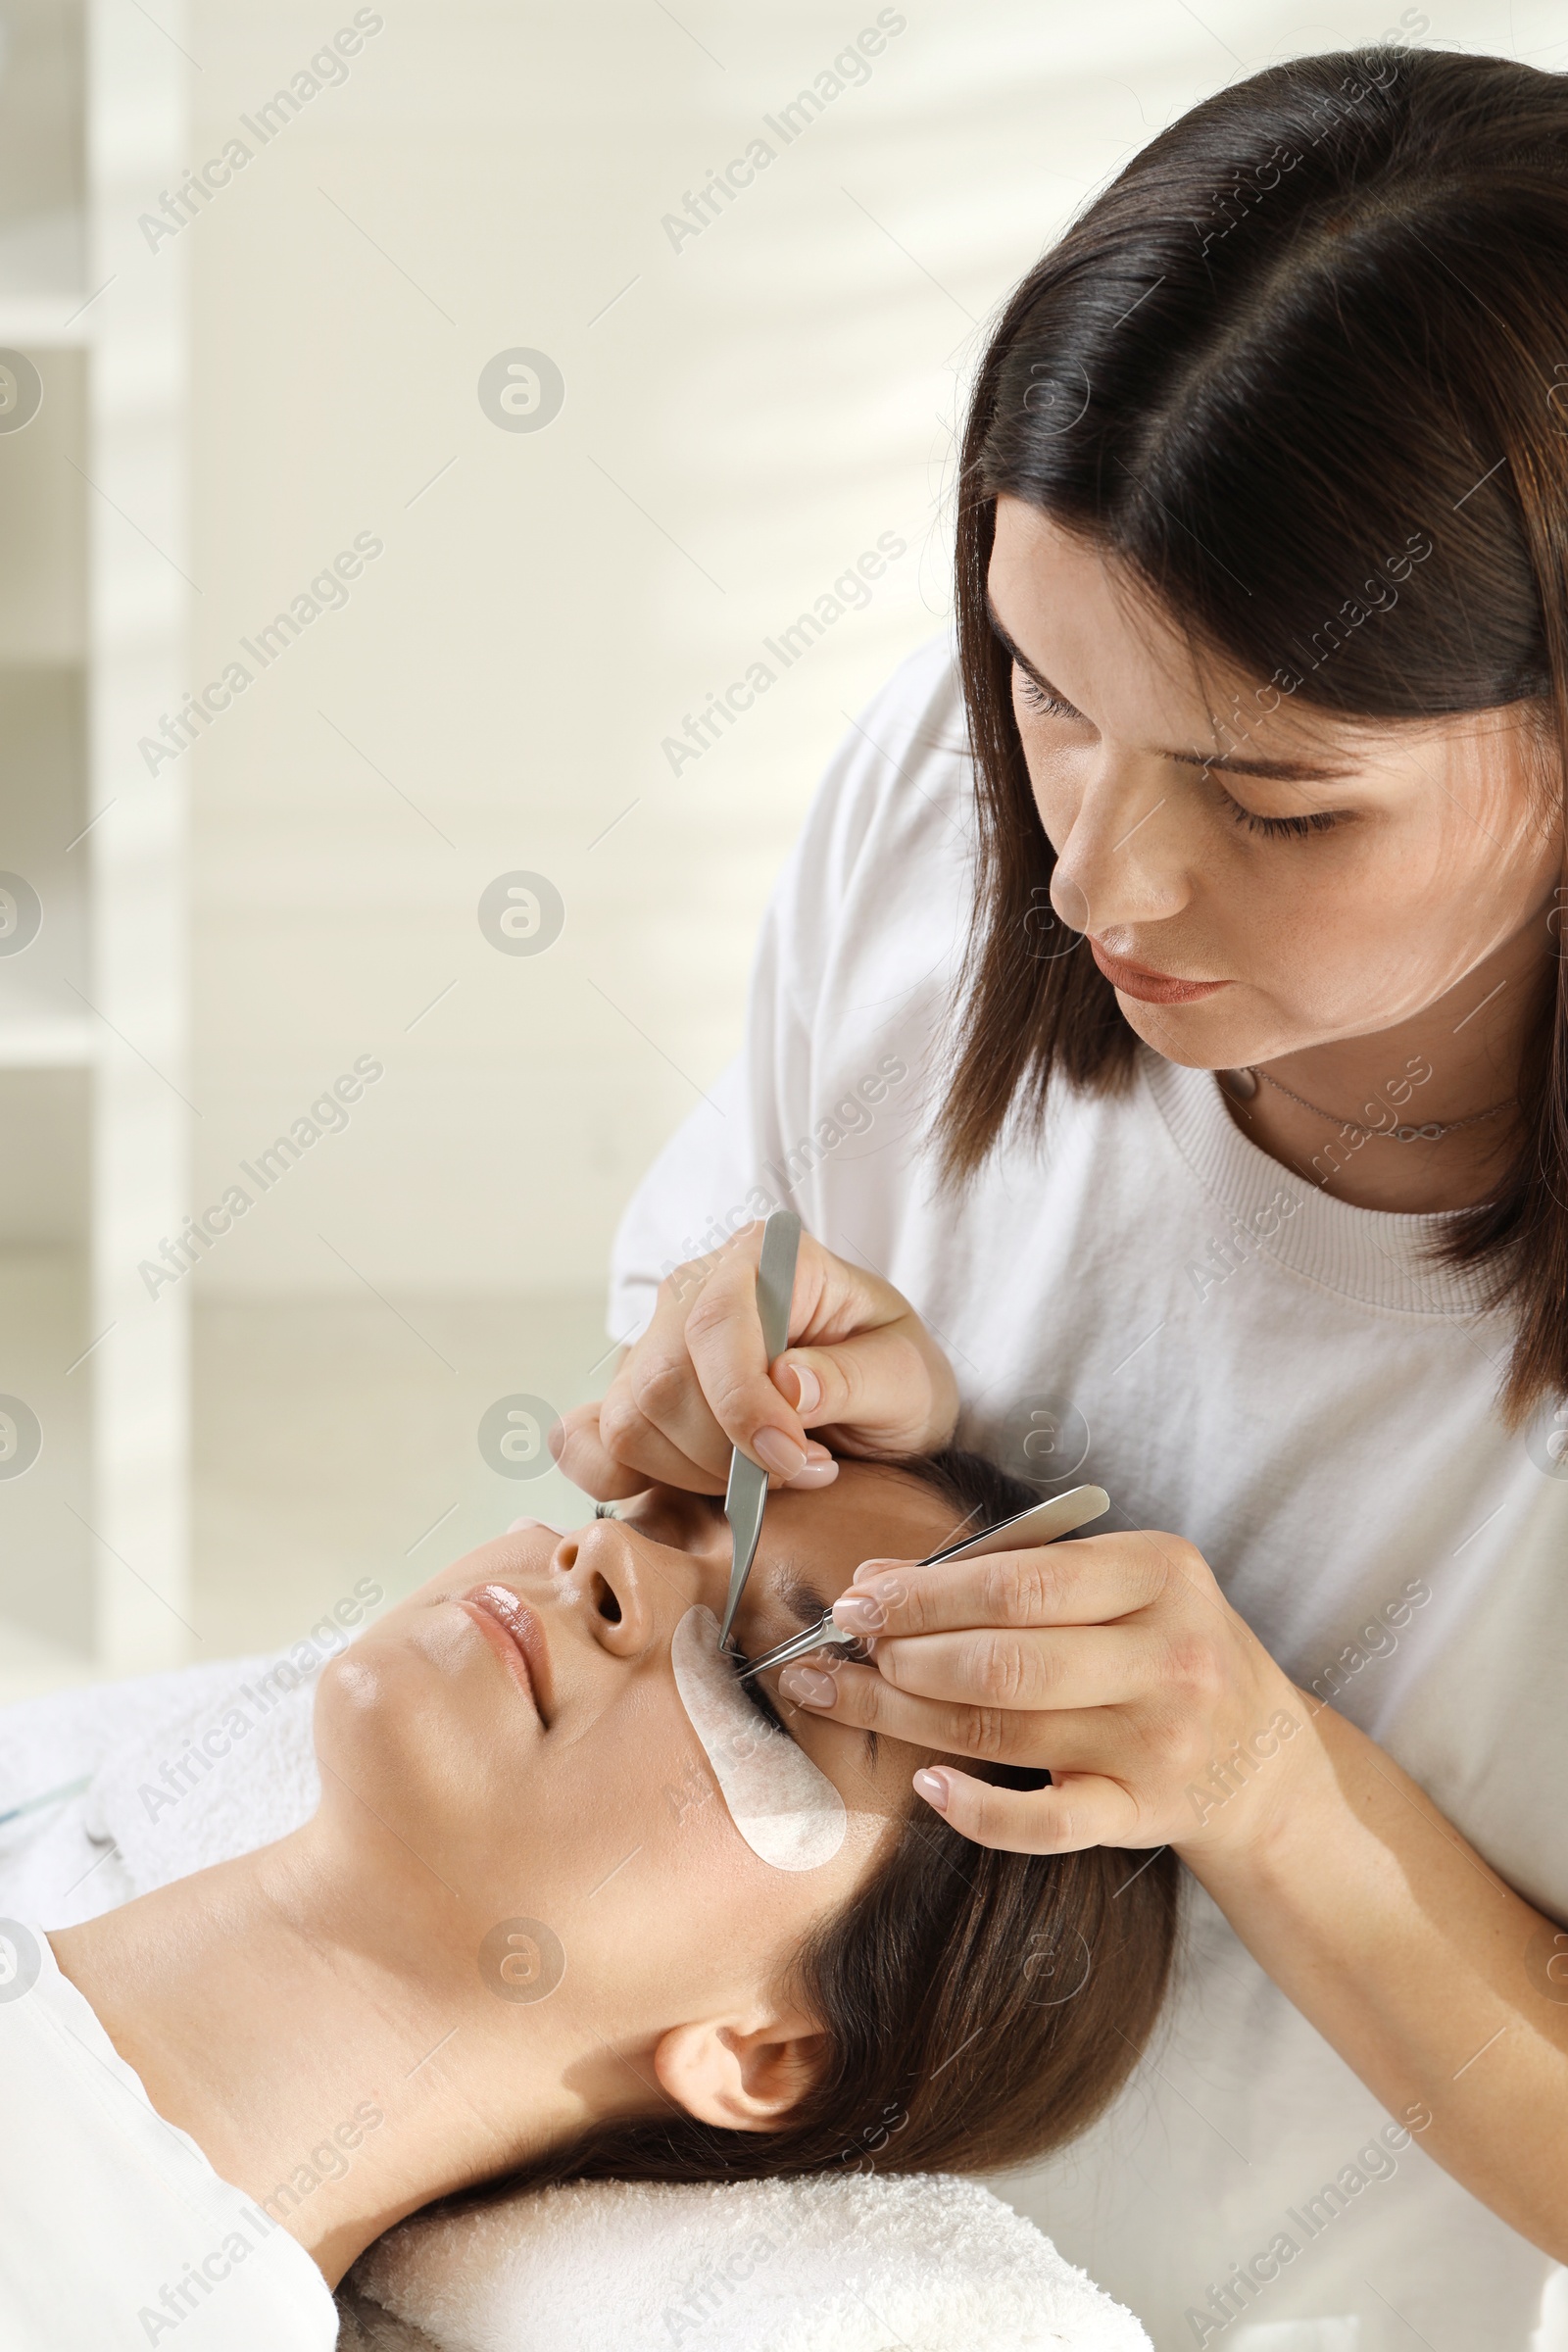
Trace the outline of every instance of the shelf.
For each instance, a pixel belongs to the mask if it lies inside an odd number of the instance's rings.
[[[21,1399],[44,1435],[35,1460],[0,1468],[0,1697],[181,1663],[187,1652],[188,1298],[183,1290],[151,1305],[136,1268],[147,1249],[177,1226],[188,1194],[189,1113],[162,1073],[184,1066],[184,771],[149,780],[135,747],[148,711],[175,707],[188,667],[188,596],[178,584],[186,539],[187,252],[150,269],[136,220],[150,189],[174,184],[190,148],[188,65],[162,13],[110,0],[4,0],[0,71],[0,348],[24,352],[42,379],[42,406],[0,443],[0,870],[24,878],[28,931],[0,948],[0,1395]]]
[[[78,1361],[93,1336],[87,1329],[89,1283],[84,1252],[35,1247],[0,1251],[0,1394],[23,1400],[41,1430],[41,1449],[24,1473],[0,1479],[0,1616],[46,1643],[89,1657],[93,1648],[94,1611],[90,1484],[90,1366]]]
[[[66,293],[25,295],[0,291],[0,348],[21,350],[31,357],[43,352],[80,348],[91,342],[96,308],[84,308],[87,297],[77,288]]]
[[[6,0],[4,11],[5,47],[0,72],[0,287],[7,297],[51,297],[57,289],[79,284],[84,267],[87,185],[87,42],[82,0]],[[4,339],[26,344],[10,333],[16,317],[9,300],[0,305],[6,314]],[[68,313],[81,301],[80,293],[64,305]]]
[[[88,471],[86,352],[39,347],[32,352],[43,386],[42,406],[24,428],[0,437],[0,541],[7,558],[0,569],[0,661],[9,666],[76,663],[87,657],[85,475]]]
[[[27,1250],[86,1251],[89,1232],[89,1166],[92,1139],[92,1079],[84,1066],[37,1062],[0,1067],[0,1133],[26,1138],[24,1150],[0,1152],[0,1253]]]
[[[85,843],[70,846],[83,832],[86,760],[82,673],[72,665],[0,666],[0,871],[21,876],[31,888],[41,911],[41,928],[20,953],[0,955],[0,1071],[81,1070],[93,1062],[103,1031],[82,1001],[89,989],[90,852]]]
[[[43,1018],[25,1022],[0,1021],[0,1071],[74,1070],[90,1066],[95,1057],[97,1040],[90,1019],[63,1015],[56,1019]]]

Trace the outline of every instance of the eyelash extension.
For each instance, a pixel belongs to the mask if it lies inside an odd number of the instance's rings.
[[[792,1737],[759,1679],[754,1677],[740,1687],[757,1711],[769,1726],[784,1733],[786,1737]]]
[[[752,1678],[742,1687],[765,1720],[792,1737],[788,1726],[781,1717],[758,1678]],[[841,1645],[837,1654],[842,1660],[862,1664],[868,1662],[869,1652],[861,1642],[857,1641]]]
[[[763,1719],[776,1728],[785,1732],[787,1737],[793,1737],[759,1679],[752,1678],[741,1687]],[[862,1642],[855,1642],[842,1646],[838,1653],[841,1658],[858,1663],[867,1663],[869,1654]]]
[[[617,1516],[613,1503],[602,1501],[595,1504],[594,1514],[595,1520],[614,1520]]]

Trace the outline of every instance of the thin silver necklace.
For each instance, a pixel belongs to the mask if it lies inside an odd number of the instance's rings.
[[[1260,1079],[1317,1116],[1347,1132],[1368,1138],[1405,1143],[1416,1141],[1436,1142],[1452,1133],[1494,1117],[1515,1104],[1518,1098],[1510,1098],[1482,1111],[1451,1121],[1400,1125],[1391,1128],[1370,1126],[1348,1119],[1343,1119],[1302,1098],[1264,1069],[1247,1064],[1226,1074],[1237,1082],[1235,1090],[1245,1101],[1254,1095]]]

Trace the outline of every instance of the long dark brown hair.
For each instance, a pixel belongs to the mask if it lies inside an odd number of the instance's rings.
[[[1152,2032],[1167,1984],[1178,1909],[1175,1856],[1100,1848],[1041,1858],[978,1847],[914,1799],[893,1854],[795,1958],[790,1990],[825,2035],[826,2057],[811,2091],[776,2131],[719,2131],[680,2114],[599,2125],[520,2173],[473,2193],[480,2202],[519,2187],[584,2177],[694,2181],[754,2180],[815,2172],[995,2171],[1026,2161],[1074,2137],[1102,2111],[1125,2080]],[[972,1453],[955,1449],[888,1465],[935,1489],[960,1525],[984,1526],[1038,1501],[1038,1492]],[[963,1760],[967,1770],[1019,1786],[1046,1779]]]
[[[1245,79],[1195,108],[1142,152],[1029,274],[1009,302],[979,371],[963,447],[957,544],[958,633],[979,800],[979,887],[941,1133],[950,1176],[971,1175],[1014,1117],[1037,1123],[1053,1076],[1104,1092],[1128,1082],[1138,1042],[1082,941],[1054,958],[1038,951],[1055,857],[1038,819],[1012,710],[1009,659],[988,620],[985,590],[999,493],[1020,497],[1102,548],[1159,597],[1193,638],[1256,679],[1258,712],[1287,695],[1347,716],[1400,719],[1533,702],[1540,765],[1559,796],[1568,754],[1568,78],[1496,59],[1387,47],[1295,61]],[[1439,1248],[1451,1262],[1487,1264],[1493,1300],[1513,1307],[1517,1332],[1503,1404],[1513,1418],[1568,1387],[1568,993],[1561,955],[1543,955],[1539,1005],[1521,1073],[1519,1148],[1491,1200],[1453,1218]]]

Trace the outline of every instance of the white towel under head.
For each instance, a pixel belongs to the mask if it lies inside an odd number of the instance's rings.
[[[1150,2352],[1143,2327],[1061,2258],[1036,2227],[978,2184],[954,2178],[843,2176],[733,2184],[579,2183],[508,2197],[461,2216],[415,2218],[373,2244],[344,2283],[341,2352]],[[314,1673],[291,1689],[268,1659],[245,1659],[0,1709],[0,1809],[89,1774],[86,1791],[0,1833],[0,1911],[61,1927],[287,1834],[313,1812],[319,1796],[311,1735]]]
[[[846,2177],[701,2185],[582,2181],[509,2200],[475,2214],[411,2221],[368,2249],[352,2278],[380,2307],[422,2328],[448,2352],[1149,2352],[1140,2323],[1066,2263],[1034,2226],[976,2183],[948,2176]]]

